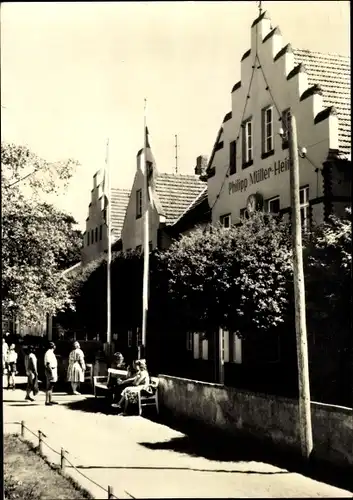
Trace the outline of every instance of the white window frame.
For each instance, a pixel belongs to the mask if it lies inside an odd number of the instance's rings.
[[[231,214],[225,214],[220,217],[220,221],[222,225],[225,229],[230,229],[231,225]],[[227,226],[225,221],[228,221]]]
[[[264,134],[264,153],[268,153],[274,149],[274,145],[273,124],[273,117],[274,115],[273,110],[273,106],[269,106],[264,109],[264,129],[265,127]],[[270,120],[268,120],[268,112],[270,112]],[[270,143],[268,146],[268,141],[270,141]]]
[[[244,140],[243,142],[245,146],[244,158],[246,164],[253,160],[253,134],[252,119],[250,119],[244,122]]]
[[[300,200],[300,209],[302,230],[306,232],[309,228],[309,186],[304,186],[300,188],[299,193],[299,198],[303,193],[303,201]]]
[[[187,351],[193,351],[193,333],[191,332],[187,332],[186,339],[186,347]]]
[[[272,211],[271,208],[271,204],[276,201],[278,201],[279,203],[279,209],[280,211],[280,196],[276,196],[267,200],[267,212],[274,215],[278,215],[279,214],[279,210],[278,212]]]
[[[136,189],[136,216],[137,218],[142,217],[142,189],[138,189],[137,191]]]

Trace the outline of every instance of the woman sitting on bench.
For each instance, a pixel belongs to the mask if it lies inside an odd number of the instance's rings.
[[[127,382],[129,385],[123,389],[120,400],[116,406],[121,410],[124,402],[124,414],[126,413],[127,407],[129,403],[137,403],[138,399],[138,394],[144,390],[148,390],[150,383],[150,379],[145,360],[138,360],[134,362],[137,373],[136,373],[135,377],[126,380],[120,383],[126,385]]]

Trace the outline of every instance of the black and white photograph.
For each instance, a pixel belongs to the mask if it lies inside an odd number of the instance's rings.
[[[157,1],[1,2],[1,240],[3,448],[3,500],[205,498],[353,498],[352,217],[350,7],[348,0],[308,1]]]

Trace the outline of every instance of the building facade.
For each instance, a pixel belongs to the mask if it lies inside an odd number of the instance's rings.
[[[351,180],[350,157],[351,138],[350,133],[350,59],[343,56],[316,53],[305,50],[292,49],[290,44],[284,46],[279,28],[273,28],[266,11],[254,21],[251,28],[251,47],[241,58],[241,80],[233,86],[231,95],[232,109],[225,117],[219,131],[207,169],[208,177],[208,199],[212,212],[212,223],[220,221],[225,226],[236,224],[254,208],[274,213],[285,213],[290,211],[288,136],[288,110],[295,116],[299,149],[306,148],[307,153],[300,158],[300,199],[303,225],[308,226],[312,220],[321,222],[334,212],[342,214],[346,205],[350,203],[350,184]]]
[[[149,202],[149,237],[150,249],[166,249],[176,236],[171,229],[201,194],[205,192],[206,182],[200,179],[199,170],[195,169],[195,175],[160,173],[157,170],[154,158],[150,147],[148,146],[146,152],[146,160],[153,169],[153,182]],[[144,221],[145,193],[144,185],[145,181],[144,172],[144,158],[143,149],[137,153],[137,167],[121,233],[123,251],[138,249],[143,250],[144,228]]]
[[[103,173],[100,169],[93,177],[93,188],[91,192],[91,201],[89,205],[88,214],[86,221],[86,229],[83,235],[83,243],[81,255],[83,265],[97,258],[108,249],[108,237],[107,216],[106,197],[104,191],[104,184]],[[113,246],[120,238],[124,219],[130,193],[129,189],[111,188],[111,199],[109,200],[112,231],[111,242]]]

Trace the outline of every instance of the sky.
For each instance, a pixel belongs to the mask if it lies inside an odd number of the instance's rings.
[[[159,172],[175,172],[175,135],[178,135],[178,172],[193,174],[197,156],[201,154],[209,156],[224,116],[231,108],[231,88],[240,78],[240,58],[250,47],[250,26],[258,14],[257,1],[174,2],[33,2],[21,3],[1,2],[1,106],[2,140],[28,146],[35,153],[50,161],[72,158],[80,163],[66,192],[50,200],[58,207],[72,213],[83,230],[88,212],[94,173],[104,167],[107,137],[110,142],[109,157],[113,187],[131,188],[136,170],[136,153],[143,146],[144,98],[148,99],[146,114],[151,146]],[[280,26],[284,44],[291,43],[293,47],[322,52],[350,55],[350,14],[348,0],[333,1],[262,1],[262,8],[270,14],[273,26]]]

